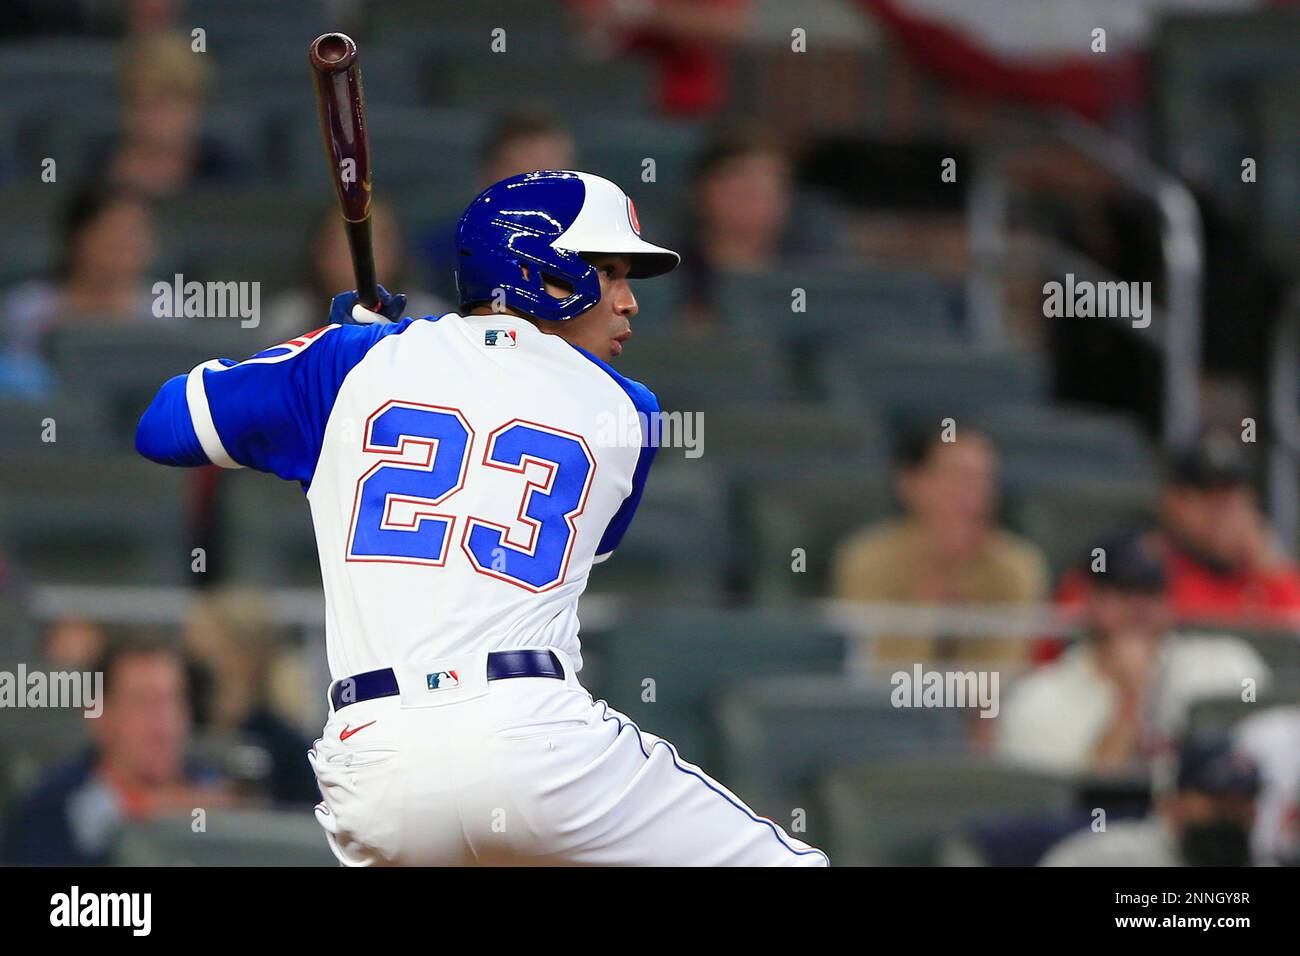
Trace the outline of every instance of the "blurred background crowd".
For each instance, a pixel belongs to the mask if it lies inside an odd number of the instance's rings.
[[[580,168],[611,177],[634,198],[647,234],[684,253],[679,270],[635,289],[641,306],[621,371],[650,385],[666,410],[704,414],[703,456],[662,449],[639,515],[614,561],[595,569],[583,607],[584,683],[839,863],[1230,865],[1300,863],[1300,568],[1296,567],[1299,467],[1300,9],[1259,0],[487,0],[10,0],[0,31],[0,670],[97,670],[105,675],[104,715],[92,721],[69,709],[0,709],[0,863],[332,862],[309,811],[317,796],[305,753],[326,712],[319,566],[301,489],[245,472],[163,470],[134,456],[133,426],[163,380],[213,356],[240,358],[325,323],[330,297],[353,283],[323,156],[305,50],[316,33],[343,28],[359,41],[374,153],[376,257],[383,285],[410,295],[410,314],[439,314],[455,306],[451,228],[475,192],[501,177],[538,168]],[[1046,317],[1045,282],[1151,282],[1155,302],[1148,328],[1129,317]],[[258,283],[256,315],[169,314],[154,283]],[[898,677],[995,676],[993,707],[899,706]],[[201,838],[190,827],[194,807],[209,813]]]

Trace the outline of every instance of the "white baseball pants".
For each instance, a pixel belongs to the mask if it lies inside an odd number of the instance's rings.
[[[324,799],[314,811],[336,856],[345,865],[472,865],[827,866],[826,854],[788,835],[778,824],[760,816],[703,771],[681,759],[671,744],[643,730],[580,687],[566,654],[556,651],[566,678],[524,677],[487,682],[485,653],[433,662],[426,668],[395,668],[401,695],[353,703],[331,713],[321,736],[309,754]],[[456,672],[459,685],[429,690],[428,673]]]

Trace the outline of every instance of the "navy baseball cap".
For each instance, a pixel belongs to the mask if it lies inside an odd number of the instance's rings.
[[[1233,749],[1227,740],[1215,738],[1186,740],[1179,753],[1176,781],[1178,791],[1191,790],[1217,796],[1243,795],[1252,796],[1258,793],[1260,786],[1258,768],[1249,756]]]
[[[1125,532],[1099,541],[1094,547],[1103,549],[1105,556],[1105,571],[1093,569],[1092,549],[1085,558],[1085,568],[1093,585],[1132,592],[1152,594],[1161,594],[1167,589],[1166,548],[1162,535],[1158,531],[1144,529]]]
[[[1167,480],[1170,485],[1205,490],[1222,490],[1242,486],[1250,481],[1250,469],[1240,441],[1236,440],[1229,434],[1216,432],[1204,435],[1192,445],[1182,449],[1170,457],[1167,469]]]

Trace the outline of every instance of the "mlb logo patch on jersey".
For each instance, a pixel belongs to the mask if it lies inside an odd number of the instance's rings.
[[[484,347],[501,348],[513,348],[517,346],[516,331],[504,329],[489,329],[484,331]]]
[[[427,686],[430,691],[454,688],[460,686],[460,681],[456,670],[446,670],[427,674]]]

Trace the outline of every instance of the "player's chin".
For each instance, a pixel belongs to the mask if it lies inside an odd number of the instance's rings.
[[[606,361],[612,361],[622,354],[624,347],[624,343],[616,339],[612,339],[607,342],[605,346],[601,351],[601,357]]]

